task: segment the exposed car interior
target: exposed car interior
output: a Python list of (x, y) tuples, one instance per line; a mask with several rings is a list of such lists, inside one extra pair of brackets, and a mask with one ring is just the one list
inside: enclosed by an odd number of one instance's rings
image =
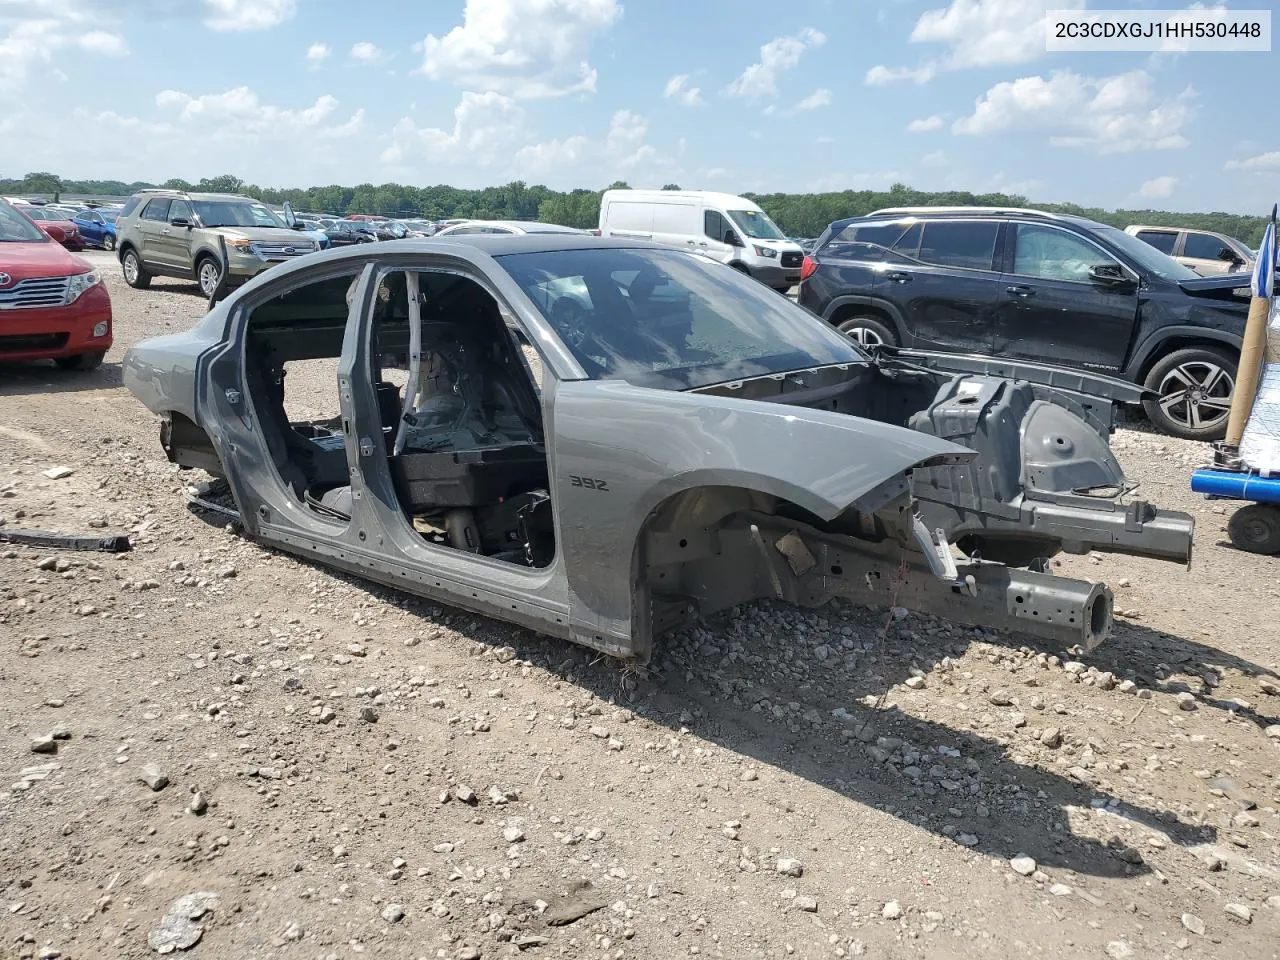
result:
[[(426, 541), (526, 566), (540, 567), (552, 562), (555, 550), (547, 461), (539, 395), (528, 363), (492, 296), (474, 281), (454, 273), (396, 271), (381, 275), (372, 314), (370, 379), (376, 393), (389, 469), (405, 518)], [(255, 403), (273, 461), (289, 492), (316, 513), (344, 523), (352, 516), (352, 492), (341, 417), (291, 422), (286, 411), (286, 363), (340, 355), (349, 306), (359, 278), (347, 275), (298, 287), (256, 308), (249, 321), (245, 353), (246, 384)]]

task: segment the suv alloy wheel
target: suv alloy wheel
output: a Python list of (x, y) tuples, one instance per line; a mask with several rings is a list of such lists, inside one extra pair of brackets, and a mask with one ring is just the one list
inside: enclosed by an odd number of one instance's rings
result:
[(1159, 360), (1148, 373), (1144, 385), (1157, 393), (1156, 399), (1144, 401), (1143, 406), (1154, 425), (1162, 431), (1181, 438), (1196, 440), (1217, 440), (1225, 435), (1235, 383), (1237, 360), (1223, 350), (1211, 347), (1192, 347), (1174, 351)]

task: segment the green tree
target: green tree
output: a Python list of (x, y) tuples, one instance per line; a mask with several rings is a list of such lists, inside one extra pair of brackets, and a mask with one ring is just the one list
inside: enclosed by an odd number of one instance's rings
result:
[(245, 187), (244, 182), (238, 177), (232, 174), (224, 174), (210, 178), (202, 178), (196, 185), (195, 189), (199, 191), (219, 193), (240, 193)]
[(193, 189), (192, 184), (188, 181), (181, 178), (172, 178), (166, 181), (160, 186), (169, 189), (185, 191), (189, 191)]
[(672, 183), (664, 185), (661, 189), (664, 191), (679, 191), (682, 189), (680, 185)]
[(60, 178), (55, 174), (47, 172), (33, 172), (25, 175), (22, 182), (21, 192), (27, 193), (54, 194), (65, 188)]

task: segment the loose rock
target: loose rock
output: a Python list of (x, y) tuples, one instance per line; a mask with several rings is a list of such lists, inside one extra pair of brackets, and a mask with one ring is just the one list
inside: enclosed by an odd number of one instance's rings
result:
[(168, 786), (170, 781), (168, 776), (159, 765), (151, 762), (142, 767), (139, 773), (139, 779), (154, 791), (159, 791)]
[(1032, 858), (1024, 854), (1020, 854), (1010, 860), (1010, 865), (1013, 870), (1020, 875), (1025, 876), (1030, 876), (1036, 871), (1037, 867), (1036, 861)]

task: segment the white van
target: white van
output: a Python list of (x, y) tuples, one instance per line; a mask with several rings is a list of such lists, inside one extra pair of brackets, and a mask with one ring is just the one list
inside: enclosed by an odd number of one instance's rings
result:
[(605, 191), (601, 200), (599, 226), (600, 236), (643, 239), (711, 256), (744, 272), (782, 292), (799, 283), (803, 256), (801, 248), (790, 241), (756, 203), (738, 196), (706, 191), (678, 191), (614, 189)]

